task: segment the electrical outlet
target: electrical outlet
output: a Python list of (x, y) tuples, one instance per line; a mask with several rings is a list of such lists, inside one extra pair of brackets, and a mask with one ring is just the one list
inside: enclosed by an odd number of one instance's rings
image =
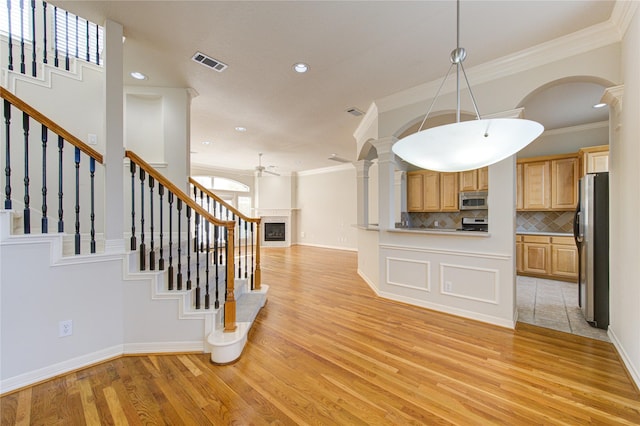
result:
[(444, 286), (444, 291), (447, 292), (451, 292), (452, 290), (452, 282), (450, 281), (445, 281)]
[(97, 145), (97, 135), (95, 134), (88, 134), (88, 144), (91, 145)]
[(73, 331), (73, 327), (72, 320), (65, 320), (59, 322), (59, 337), (64, 337), (72, 335)]
[(301, 238), (305, 238), (305, 233), (303, 230), (301, 233)]

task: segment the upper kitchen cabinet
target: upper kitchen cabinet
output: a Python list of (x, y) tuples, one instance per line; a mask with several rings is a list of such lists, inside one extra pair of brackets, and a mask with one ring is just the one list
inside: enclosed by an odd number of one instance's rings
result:
[(460, 172), (458, 178), (460, 182), (460, 191), (484, 191), (488, 190), (488, 167), (482, 167), (484, 168)]
[(578, 170), (578, 157), (574, 155), (563, 155), (561, 156), (530, 158), (518, 160), (517, 173), (517, 210), (540, 211), (554, 210), (567, 211), (575, 209), (577, 202)]
[(609, 154), (609, 145), (601, 145), (599, 146), (595, 146), (583, 148), (579, 150), (580, 168), (580, 175), (582, 176), (587, 173), (607, 172), (609, 170), (608, 166)]
[(409, 212), (431, 212), (458, 211), (458, 173), (440, 173), (435, 171), (425, 170), (415, 171), (407, 173), (407, 207)]

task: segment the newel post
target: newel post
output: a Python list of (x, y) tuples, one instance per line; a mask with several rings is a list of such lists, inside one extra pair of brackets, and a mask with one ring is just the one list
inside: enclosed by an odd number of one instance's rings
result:
[(227, 231), (227, 243), (226, 266), (226, 290), (224, 310), (224, 332), (232, 332), (236, 331), (236, 301), (234, 295), (235, 279), (234, 256), (235, 223), (236, 222), (231, 222), (231, 224), (226, 225)]
[(261, 240), (261, 218), (259, 218), (256, 224), (256, 250), (255, 271), (254, 275), (255, 279), (254, 284), (254, 290), (261, 290), (261, 271), (260, 262)]

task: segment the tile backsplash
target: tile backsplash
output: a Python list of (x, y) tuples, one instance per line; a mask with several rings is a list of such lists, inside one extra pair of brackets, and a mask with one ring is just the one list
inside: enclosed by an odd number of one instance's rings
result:
[(517, 212), (516, 219), (516, 231), (519, 232), (548, 232), (571, 233), (573, 232), (574, 211), (564, 212), (556, 212), (552, 211), (540, 212), (527, 211), (525, 212)]
[(404, 226), (396, 226), (398, 227), (421, 228), (445, 228), (452, 229), (461, 228), (462, 217), (487, 218), (487, 210), (467, 210), (463, 212), (444, 212), (426, 213), (422, 212), (414, 213), (402, 213), (402, 219)]
[[(543, 232), (572, 233), (573, 227), (574, 212), (558, 212), (552, 211), (540, 212), (526, 211), (524, 212), (517, 212), (516, 219), (516, 232)], [(469, 210), (462, 212), (411, 213), (403, 212), (401, 216), (402, 223), (397, 224), (397, 227), (414, 228), (461, 228), (461, 217), (474, 217), (483, 218), (487, 217), (487, 210)]]

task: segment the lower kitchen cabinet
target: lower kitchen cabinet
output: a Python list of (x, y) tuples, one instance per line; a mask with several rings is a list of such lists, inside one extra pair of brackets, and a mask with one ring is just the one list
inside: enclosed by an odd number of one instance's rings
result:
[(578, 256), (577, 249), (572, 237), (559, 236), (529, 235), (516, 235), (516, 269), (518, 274), (565, 281), (577, 282), (578, 276)]

